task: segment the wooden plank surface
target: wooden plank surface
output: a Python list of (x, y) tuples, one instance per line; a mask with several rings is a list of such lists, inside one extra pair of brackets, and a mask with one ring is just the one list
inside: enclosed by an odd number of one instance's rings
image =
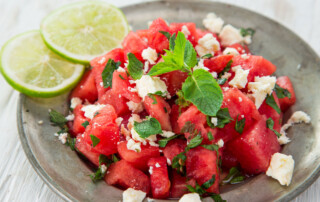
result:
[[(4, 80), (0, 75), (0, 146), (1, 150), (0, 161), (0, 201), (63, 201), (58, 196), (49, 189), (35, 172), (26, 158), (18, 138), (18, 133), (16, 125), (16, 108), (18, 95)], [(261, 0), (257, 1), (247, 0), (222, 0), (225, 2), (250, 9), (269, 17), (283, 24), (295, 32), (312, 46), (319, 55), (320, 52), (320, 1), (314, 0)], [(53, 9), (67, 3), (76, 1), (74, 0), (0, 0), (0, 23), (1, 27), (0, 36), (0, 46), (2, 46), (6, 40), (18, 33), (39, 28), (40, 21), (45, 16)], [(320, 178), (313, 185), (293, 201), (300, 202), (310, 201), (313, 202), (320, 201)], [(131, 3), (141, 2), (141, 0), (109, 0), (109, 2), (117, 6), (122, 6)]]

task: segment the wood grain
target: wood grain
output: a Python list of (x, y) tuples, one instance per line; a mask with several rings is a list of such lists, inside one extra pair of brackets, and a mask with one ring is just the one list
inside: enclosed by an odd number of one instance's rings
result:
[[(0, 157), (0, 201), (13, 201), (17, 202), (21, 201), (63, 201), (58, 196), (49, 189), (35, 172), (26, 158), (18, 138), (18, 133), (16, 125), (16, 108), (18, 95), (4, 80), (0, 75), (0, 127), (1, 131), (0, 136), (0, 148), (2, 149)], [(246, 0), (218, 0), (220, 1), (244, 7), (269, 17), (281, 23), (295, 32), (312, 46), (319, 55), (320, 52), (320, 1), (314, 0), (262, 0), (258, 1)], [(45, 1), (41, 0), (0, 0), (0, 23), (1, 27), (0, 38), (0, 47), (4, 44), (6, 40), (19, 33), (30, 30), (38, 29), (41, 19), (49, 13), (53, 9), (67, 3), (73, 2), (76, 0), (49, 0)], [(299, 202), (309, 201), (313, 202), (320, 201), (320, 179), (318, 179), (311, 187), (292, 201)], [(109, 2), (117, 6), (122, 6), (127, 4), (140, 2), (142, 0), (109, 0)]]

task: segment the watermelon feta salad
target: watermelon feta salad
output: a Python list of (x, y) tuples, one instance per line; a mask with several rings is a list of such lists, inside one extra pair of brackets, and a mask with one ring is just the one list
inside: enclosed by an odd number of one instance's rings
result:
[(276, 66), (261, 56), (253, 55), (248, 48), (254, 33), (252, 29), (238, 29), (229, 24), (224, 25), (224, 21), (212, 12), (202, 21), (206, 29), (199, 29), (193, 22), (181, 23), (168, 23), (161, 18), (154, 20), (146, 30), (131, 31), (122, 42), (122, 46), (92, 60), (90, 64), (91, 68), (87, 70), (81, 81), (70, 93), (70, 113), (66, 118), (54, 110), (50, 111), (51, 120), (63, 129), (56, 134), (62, 142), (87, 158), (94, 166), (96, 172), (90, 176), (94, 182), (102, 179), (108, 184), (125, 190), (123, 194), (124, 201), (142, 201), (146, 196), (158, 199), (178, 198), (183, 197), (179, 201), (200, 201), (202, 197), (208, 196), (217, 201), (221, 201), (219, 186), (240, 183), (249, 177), (263, 173), (276, 179), (283, 185), (290, 185), (294, 167), (294, 161), (291, 155), (281, 154), (281, 146), (291, 141), (286, 135), (286, 130), (295, 123), (310, 123), (310, 117), (302, 111), (295, 112), (287, 122), (283, 124), (283, 113), (296, 102), (295, 92), (289, 76), (274, 77)]

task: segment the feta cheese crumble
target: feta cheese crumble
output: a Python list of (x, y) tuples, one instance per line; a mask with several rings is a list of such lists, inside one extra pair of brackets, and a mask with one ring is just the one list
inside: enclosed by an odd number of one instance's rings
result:
[(248, 85), (248, 91), (252, 92), (252, 97), (254, 98), (256, 107), (258, 110), (259, 108), (263, 102), (267, 95), (271, 95), (275, 86), (276, 81), (276, 77), (272, 76), (266, 76), (262, 77), (255, 77), (255, 82), (249, 82)]
[(230, 55), (228, 54), (236, 56), (240, 54), (239, 53), (235, 48), (226, 47), (228, 48), (225, 48), (225, 50), (223, 52), (224, 55)]
[(67, 121), (73, 121), (74, 119), (74, 114), (71, 114), (65, 117)]
[(212, 54), (213, 56), (215, 52), (220, 50), (220, 45), (216, 38), (212, 35), (212, 34), (208, 33), (198, 40), (198, 44), (195, 48), (200, 57), (201, 57), (207, 54)]
[(84, 113), (84, 116), (90, 119), (94, 119), (93, 118), (96, 112), (100, 110), (106, 106), (107, 105), (102, 105), (98, 104), (96, 105), (87, 105), (82, 107), (81, 111), (85, 112)]
[(202, 69), (206, 71), (209, 71), (209, 68), (205, 67), (204, 64), (204, 59), (200, 59), (198, 63), (193, 69), (193, 70)]
[(218, 124), (218, 119), (216, 117), (212, 117), (211, 119), (211, 123), (215, 126), (219, 125)]
[(224, 146), (224, 142), (221, 138), (217, 143), (217, 145), (220, 147), (218, 148), (222, 148)]
[(229, 86), (230, 85), (239, 89), (245, 88), (246, 85), (248, 81), (247, 79), (249, 72), (249, 70), (245, 70), (239, 65), (234, 67), (233, 66), (232, 71), (236, 72), (234, 78), (229, 82)]
[(224, 23), (224, 22), (221, 18), (217, 17), (215, 13), (208, 13), (205, 19), (203, 19), (203, 24), (205, 28), (212, 32), (216, 33), (220, 33), (221, 30)]
[(160, 134), (162, 137), (169, 138), (175, 135), (176, 134), (170, 131), (166, 131), (162, 130), (162, 134)]
[(146, 197), (146, 193), (139, 190), (135, 190), (131, 188), (129, 188), (123, 192), (123, 202), (142, 202), (145, 197)]
[(132, 139), (129, 139), (127, 142), (127, 148), (128, 150), (132, 150), (138, 152), (142, 151), (141, 150), (141, 142), (136, 142)]
[(118, 126), (120, 126), (123, 120), (123, 118), (122, 117), (118, 117), (115, 121)]
[(139, 113), (143, 111), (144, 109), (142, 102), (138, 103), (132, 102), (134, 101), (130, 101), (126, 103), (130, 111), (132, 111), (134, 113)]
[(156, 162), (155, 166), (156, 168), (160, 168), (161, 167), (158, 162), (157, 164)]
[(170, 165), (172, 164), (170, 159), (168, 157), (167, 159), (167, 164)]
[(74, 109), (77, 105), (82, 104), (82, 100), (79, 98), (75, 97), (73, 98), (72, 98), (70, 102), (71, 102), (70, 107), (70, 108)]
[(163, 81), (158, 77), (152, 77), (148, 75), (143, 75), (140, 79), (136, 80), (136, 88), (140, 97), (141, 97), (144, 99), (149, 93), (153, 94), (159, 91), (163, 93), (163, 94), (167, 94), (167, 87), (164, 81)]
[(68, 134), (69, 133), (61, 133), (58, 138), (61, 142), (63, 144), (65, 144), (67, 140)]
[(181, 29), (181, 31), (185, 36), (187, 39), (190, 34), (191, 34), (187, 26), (185, 25), (183, 25)]
[(153, 166), (150, 166), (149, 170), (149, 174), (152, 174), (153, 172)]
[(107, 169), (107, 168), (104, 164), (100, 166), (101, 173), (105, 173)]
[(240, 35), (240, 30), (236, 28), (229, 24), (225, 26), (224, 26), (219, 35), (219, 36), (221, 39), (221, 44), (224, 46), (229, 46), (233, 44), (242, 42), (243, 40), (243, 38), (241, 34)]
[(297, 111), (295, 112), (294, 112), (287, 122), (287, 123), (282, 126), (280, 132), (281, 136), (278, 139), (278, 141), (280, 145), (286, 144), (290, 142), (290, 140), (286, 135), (286, 130), (295, 124), (304, 123), (310, 124), (311, 120), (310, 116), (305, 113), (306, 112), (301, 111)]
[(149, 47), (148, 48), (143, 50), (141, 56), (142, 54), (142, 57), (143, 59), (148, 61), (151, 64), (155, 64), (156, 59), (157, 61), (158, 55), (155, 49), (153, 49)]
[(289, 185), (291, 182), (292, 177), (294, 168), (294, 161), (291, 155), (287, 155), (279, 153), (274, 153), (271, 159), (270, 165), (266, 173), (267, 175), (277, 180), (278, 180), (281, 185), (285, 185), (289, 186)]
[(188, 193), (190, 194), (185, 194), (180, 198), (179, 202), (201, 202), (201, 201), (200, 197), (198, 193)]

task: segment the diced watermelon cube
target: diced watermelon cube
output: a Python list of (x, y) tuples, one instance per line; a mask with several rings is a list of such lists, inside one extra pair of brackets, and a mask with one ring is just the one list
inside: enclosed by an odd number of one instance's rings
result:
[(150, 174), (151, 188), (153, 198), (164, 199), (164, 198), (168, 198), (170, 194), (170, 186), (171, 184), (168, 175), (168, 171), (167, 167), (166, 158), (164, 157), (157, 157), (153, 158), (150, 158), (148, 162), (149, 170)]
[[(168, 131), (172, 131), (169, 114), (170, 114), (171, 110), (170, 106), (161, 96), (157, 95), (153, 95), (152, 98), (148, 96), (146, 96), (144, 102), (143, 101), (146, 110), (150, 116), (157, 119), (161, 125), (161, 128), (164, 130)], [(153, 97), (156, 101), (156, 104), (155, 102), (153, 99)]]
[(115, 185), (119, 186), (124, 189), (131, 188), (135, 189), (136, 190), (140, 190), (144, 192), (149, 193), (150, 188), (150, 184), (149, 177), (141, 171), (132, 166), (132, 165), (124, 160), (120, 160), (109, 167), (106, 175), (105, 178), (106, 183), (110, 185)]
[(95, 82), (95, 78), (92, 70), (88, 70), (84, 75), (82, 79), (78, 84), (72, 91), (70, 95), (70, 99), (75, 97), (79, 98), (83, 100), (87, 100), (92, 103), (96, 101), (98, 97), (98, 94)]
[(241, 55), (235, 56), (234, 56), (233, 60), (232, 67), (239, 65), (241, 65), (243, 69), (247, 70), (248, 68), (250, 71), (247, 78), (248, 80), (248, 82), (253, 82), (255, 77), (257, 76), (261, 77), (264, 76), (268, 76), (272, 74), (276, 71), (276, 66), (274, 65), (269, 61), (265, 59), (261, 56), (252, 55), (248, 55), (247, 58), (243, 57)]
[(221, 157), (222, 161), (222, 167), (226, 169), (230, 169), (230, 168), (238, 166), (239, 163), (236, 157), (233, 155), (232, 154), (229, 150), (233, 148), (229, 148), (228, 144), (227, 144), (223, 147), (222, 156), (221, 154), (222, 158)]
[[(265, 115), (268, 118), (272, 118), (274, 122), (274, 129), (280, 132), (280, 131), (282, 124), (282, 113), (279, 114), (278, 112), (266, 103), (266, 101), (265, 100), (261, 106), (260, 105), (259, 111), (261, 115)], [(273, 92), (273, 95), (272, 95), (278, 106), (280, 109), (279, 99), (277, 97), (275, 92)]]
[(178, 173), (176, 171), (172, 171), (171, 184), (171, 198), (179, 198), (185, 194), (190, 192), (188, 190), (186, 186), (186, 185), (190, 185), (193, 187), (195, 187), (196, 183), (197, 182), (193, 179), (188, 180), (186, 177), (182, 176)]
[[(173, 129), (173, 132), (177, 134), (181, 134), (181, 128), (179, 126), (178, 122), (177, 122), (180, 115), (179, 106), (180, 105), (173, 104), (171, 108), (170, 119), (171, 125)], [(181, 108), (181, 113), (182, 113), (188, 108)]]
[(219, 193), (219, 174), (217, 152), (206, 149), (202, 147), (197, 147), (187, 152), (186, 169), (187, 177), (195, 179), (199, 185), (201, 185), (209, 180), (213, 177), (213, 174), (215, 177), (215, 181), (213, 185), (208, 189), (206, 191), (210, 193)]
[(113, 75), (112, 84), (113, 82), (112, 89), (114, 93), (115, 94), (119, 96), (120, 95), (136, 103), (140, 103), (142, 100), (139, 96), (137, 92), (129, 91), (134, 87), (133, 85), (129, 83), (129, 78), (125, 72), (114, 72)]
[(81, 134), (85, 132), (85, 129), (83, 125), (82, 124), (86, 121), (90, 121), (89, 119), (84, 116), (84, 112), (81, 110), (83, 106), (80, 104), (78, 105), (77, 105), (73, 111), (74, 115), (74, 119), (73, 122), (72, 127), (69, 127), (70, 133), (74, 136)]
[(262, 118), (254, 124), (245, 132), (241, 136), (234, 140), (229, 143), (230, 152), (236, 157), (244, 171), (249, 174), (256, 174), (264, 172), (268, 169), (271, 156), (275, 153), (280, 151), (280, 146), (277, 140), (277, 136), (271, 130), (266, 127), (266, 117), (262, 115)]
[(103, 83), (102, 77), (102, 73), (109, 59), (113, 59), (116, 62), (121, 62), (122, 66), (124, 63), (124, 54), (122, 49), (120, 48), (116, 48), (105, 54), (105, 55), (94, 58), (90, 63), (93, 69), (92, 69), (95, 79), (95, 81), (96, 87), (98, 91), (98, 95), (99, 99), (105, 94), (105, 92), (109, 90), (109, 88), (104, 88)]
[(148, 45), (159, 53), (163, 53), (164, 51), (164, 49), (169, 49), (169, 42), (165, 35), (164, 35), (158, 31), (161, 31), (170, 32), (170, 29), (166, 22), (161, 18), (157, 18), (159, 19), (155, 19), (151, 24), (149, 28)]
[(219, 56), (213, 57), (209, 59), (204, 59), (204, 66), (210, 69), (210, 72), (215, 72), (219, 73), (225, 68), (229, 61), (233, 59), (233, 55), (221, 55)]
[(172, 164), (172, 162), (173, 158), (180, 153), (184, 151), (187, 144), (188, 143), (184, 140), (180, 139), (173, 139), (175, 140), (171, 140), (166, 146), (163, 151), (164, 156), (168, 159), (169, 159)]
[(170, 25), (170, 29), (172, 34), (175, 33), (177, 35), (179, 31), (181, 31), (183, 26), (187, 26), (186, 27), (190, 33), (187, 37), (187, 41), (188, 39), (193, 45), (194, 47), (197, 43), (196, 39), (197, 40), (198, 39), (197, 34), (196, 27), (195, 23), (188, 22), (186, 23), (171, 23)]
[(290, 99), (287, 97), (279, 99), (281, 109), (283, 112), (285, 111), (296, 102), (296, 97), (292, 83), (289, 77), (285, 76), (284, 76), (276, 78), (278, 79), (276, 83), (281, 87), (288, 90), (291, 94), (291, 98)]
[(139, 152), (134, 151), (127, 148), (127, 141), (123, 141), (125, 142), (120, 142), (118, 145), (118, 150), (120, 157), (128, 162), (138, 169), (142, 170), (143, 171), (147, 171), (148, 168), (147, 163), (150, 158), (154, 157), (158, 157), (160, 156), (160, 152), (158, 147), (156, 147), (148, 145), (141, 145), (141, 151)]
[(116, 111), (117, 115), (120, 116), (124, 114), (129, 113), (129, 109), (126, 103), (128, 102), (128, 100), (120, 95), (115, 93), (114, 93), (113, 89), (111, 89), (107, 91), (103, 96), (99, 98), (98, 103), (101, 104), (109, 104), (113, 106)]
[(160, 76), (162, 80), (166, 83), (168, 91), (172, 97), (173, 96), (177, 93), (177, 91), (181, 90), (183, 82), (185, 81), (188, 76), (188, 73), (177, 70), (178, 71), (173, 71), (162, 75)]
[(85, 156), (88, 160), (98, 167), (99, 165), (99, 156), (100, 154), (93, 150), (93, 149), (90, 144), (86, 142), (83, 135), (82, 134), (78, 134), (76, 138), (76, 142), (75, 146), (79, 152)]
[(131, 31), (124, 39), (122, 43), (123, 48), (125, 56), (125, 59), (127, 59), (127, 54), (130, 53), (134, 54), (137, 58), (138, 60), (143, 61), (143, 59), (141, 55), (143, 50), (147, 48), (148, 47), (148, 43), (144, 40), (137, 34), (136, 33)]

